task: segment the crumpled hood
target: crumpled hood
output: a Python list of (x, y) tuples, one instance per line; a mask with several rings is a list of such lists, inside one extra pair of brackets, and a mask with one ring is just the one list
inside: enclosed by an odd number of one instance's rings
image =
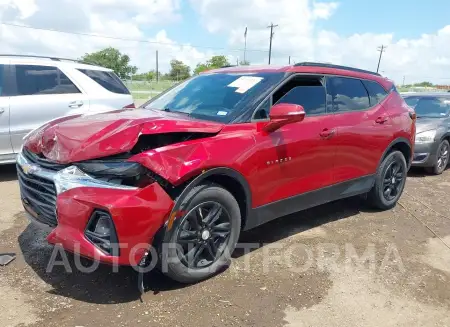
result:
[(223, 128), (223, 124), (191, 118), (182, 114), (146, 109), (137, 109), (135, 110), (121, 110), (100, 114), (85, 116), (78, 115), (60, 118), (44, 125), (27, 136), (24, 146), (35, 153), (41, 153), (49, 159), (61, 163), (68, 163), (109, 156), (126, 152), (132, 149), (137, 142), (140, 135), (159, 134), (181, 132), (217, 133)]
[(431, 130), (436, 129), (444, 122), (444, 119), (438, 118), (418, 118), (416, 121), (416, 133), (419, 133)]

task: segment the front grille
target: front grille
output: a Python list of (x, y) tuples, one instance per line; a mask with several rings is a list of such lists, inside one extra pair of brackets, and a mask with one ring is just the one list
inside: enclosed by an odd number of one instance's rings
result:
[(58, 171), (63, 169), (69, 166), (70, 165), (64, 164), (60, 164), (49, 160), (44, 157), (34, 153), (30, 151), (24, 147), (22, 151), (23, 156), (30, 162), (38, 165), (43, 168), (55, 171)]
[[(25, 208), (36, 220), (49, 226), (54, 227), (57, 225), (56, 204), (57, 193), (53, 181), (31, 174), (26, 174), (21, 167), (17, 164), (17, 170), (22, 200)], [(36, 164), (44, 168), (56, 171), (64, 168), (64, 166), (39, 157), (35, 154), (25, 149), (23, 149), (22, 153), (28, 162)]]

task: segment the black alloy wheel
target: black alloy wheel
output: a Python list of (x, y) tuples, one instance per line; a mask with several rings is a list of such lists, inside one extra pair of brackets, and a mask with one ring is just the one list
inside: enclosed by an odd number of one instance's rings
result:
[(208, 267), (214, 263), (223, 252), (228, 242), (231, 231), (231, 221), (229, 213), (220, 203), (212, 201), (208, 201), (199, 204), (188, 212), (181, 223), (177, 235), (176, 242), (180, 245), (178, 248), (178, 257), (185, 266), (194, 269), (199, 269)]
[(178, 210), (184, 214), (175, 221), (172, 229), (168, 231), (167, 251), (159, 251), (162, 272), (169, 277), (181, 283), (194, 283), (211, 277), (231, 263), (231, 256), (236, 246), (241, 231), (241, 212), (238, 201), (229, 191), (220, 185), (208, 182), (194, 187), (180, 200)]
[(382, 161), (375, 176), (375, 181), (372, 189), (368, 192), (367, 197), (368, 202), (372, 207), (383, 210), (388, 210), (395, 206), (403, 191), (406, 181), (408, 167), (407, 166), (405, 157), (402, 152), (395, 150), (386, 155)]
[(385, 171), (383, 182), (383, 195), (387, 201), (391, 201), (395, 199), (399, 194), (402, 190), (401, 188), (405, 174), (404, 167), (398, 161), (392, 161)]

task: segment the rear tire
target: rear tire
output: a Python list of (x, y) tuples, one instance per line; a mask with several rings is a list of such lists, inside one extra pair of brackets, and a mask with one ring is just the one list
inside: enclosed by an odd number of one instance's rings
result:
[(403, 155), (400, 151), (393, 151), (386, 156), (377, 170), (374, 186), (368, 194), (367, 199), (368, 202), (372, 207), (383, 210), (388, 210), (395, 206), (403, 191), (405, 185), (407, 173), (407, 166), (406, 161)]
[(449, 161), (450, 153), (450, 146), (448, 141), (447, 140), (443, 140), (440, 144), (437, 150), (436, 155), (436, 161), (433, 167), (426, 167), (425, 169), (428, 173), (436, 175), (439, 175), (443, 173), (447, 167)]
[(231, 193), (222, 187), (214, 184), (204, 184), (193, 188), (179, 207), (185, 214), (172, 232), (167, 251), (167, 266), (167, 271), (163, 271), (167, 276), (181, 283), (194, 283), (211, 277), (230, 262), (230, 257), (235, 248), (239, 237), (241, 226), (241, 215), (238, 203)]

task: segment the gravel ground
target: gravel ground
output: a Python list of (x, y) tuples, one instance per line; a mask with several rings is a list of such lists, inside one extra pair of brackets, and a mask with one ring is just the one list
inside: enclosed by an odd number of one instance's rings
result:
[(147, 290), (141, 300), (136, 287), (136, 274), (129, 268), (122, 268), (114, 274), (109, 267), (102, 266), (91, 275), (78, 272), (66, 273), (59, 266), (50, 273), (44, 272), (53, 249), (45, 241), (46, 233), (28, 224), (19, 201), (19, 193), (14, 167), (2, 165), (0, 175), (0, 252), (17, 252), (17, 259), (5, 267), (0, 267), (0, 326), (184, 326), (292, 326), (450, 326), (450, 216), (449, 212), (450, 170), (438, 177), (424, 175), (421, 170), (414, 170), (408, 178), (406, 189), (398, 205), (390, 211), (376, 212), (367, 209), (359, 197), (336, 202), (279, 219), (254, 230), (242, 234), (240, 242), (261, 244), (252, 252), (235, 251), (231, 265), (226, 271), (206, 281), (193, 285), (179, 285), (154, 272), (147, 275), (145, 281)]

